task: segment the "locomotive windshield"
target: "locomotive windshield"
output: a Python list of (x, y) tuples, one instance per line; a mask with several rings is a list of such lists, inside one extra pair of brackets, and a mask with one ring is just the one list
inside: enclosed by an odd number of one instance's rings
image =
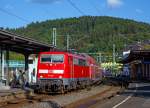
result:
[(48, 54), (45, 54), (41, 55), (41, 63), (48, 63), (46, 62), (55, 63), (63, 63), (64, 61), (64, 55), (58, 54), (60, 55)]

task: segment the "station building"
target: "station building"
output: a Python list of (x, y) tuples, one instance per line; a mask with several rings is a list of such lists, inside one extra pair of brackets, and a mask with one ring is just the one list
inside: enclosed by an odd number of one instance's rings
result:
[(127, 54), (129, 55), (125, 57), (122, 62), (124, 63), (122, 64), (127, 64), (129, 66), (130, 72), (130, 78), (133, 80), (150, 80), (150, 50), (131, 50), (129, 54)]

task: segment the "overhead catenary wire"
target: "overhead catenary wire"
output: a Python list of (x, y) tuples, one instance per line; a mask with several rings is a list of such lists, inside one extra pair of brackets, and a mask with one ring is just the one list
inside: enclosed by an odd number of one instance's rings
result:
[(84, 16), (85, 14), (82, 10), (77, 7), (71, 0), (67, 0), (70, 5), (77, 10), (80, 14)]
[[(70, 43), (69, 46), (74, 45), (76, 43), (77, 43), (83, 39), (87, 38), (89, 36), (87, 35), (86, 35), (81, 38), (75, 41)], [(66, 47), (62, 48), (65, 49), (65, 48)], [(69, 34), (69, 36), (70, 36), (70, 35)]]
[(31, 21), (26, 20), (26, 19), (15, 14), (4, 9), (0, 8), (0, 11), (11, 16), (15, 17), (24, 22), (29, 23)]

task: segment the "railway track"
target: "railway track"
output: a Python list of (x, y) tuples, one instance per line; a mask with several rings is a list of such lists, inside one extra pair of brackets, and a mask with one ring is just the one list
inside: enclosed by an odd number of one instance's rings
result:
[[(7, 101), (3, 103), (0, 103), (0, 108), (29, 108), (27, 107), (23, 107), (21, 106), (26, 106), (35, 104), (44, 103), (48, 103), (48, 105), (53, 106), (58, 106), (56, 107), (45, 107), (48, 108), (61, 108), (73, 103), (77, 101), (83, 100), (89, 97), (94, 96), (98, 94), (102, 94), (107, 92), (108, 91), (112, 90), (113, 86), (109, 86), (100, 84), (100, 85), (95, 86), (95, 85), (89, 89), (90, 88), (85, 89), (81, 89), (76, 91), (69, 92), (66, 94), (34, 94), (26, 93), (24, 97), (20, 98), (16, 97), (15, 99)], [(38, 107), (41, 108), (43, 107)], [(32, 106), (31, 108), (33, 108)]]
[[(65, 96), (67, 94), (57, 94), (59, 93), (51, 94), (44, 93), (42, 94), (33, 94), (28, 93), (24, 94), (25, 96), (21, 98), (17, 97), (13, 99), (7, 101), (1, 102), (0, 103), (0, 108), (20, 108), (20, 106), (24, 106), (24, 105), (43, 102), (47, 102), (51, 100), (61, 96)], [(76, 91), (69, 92), (69, 94), (75, 93), (79, 93), (80, 91), (81, 90), (76, 90)], [(84, 89), (80, 89), (82, 90)]]
[(12, 100), (10, 100), (3, 102), (0, 103), (0, 108), (21, 108), (19, 106), (26, 104), (34, 103), (38, 103), (41, 102), (46, 99), (53, 98), (54, 96), (43, 94), (45, 95), (41, 94), (43, 95), (36, 95), (38, 94), (34, 95), (30, 96), (32, 95), (26, 95), (25, 97), (21, 98), (16, 98)]

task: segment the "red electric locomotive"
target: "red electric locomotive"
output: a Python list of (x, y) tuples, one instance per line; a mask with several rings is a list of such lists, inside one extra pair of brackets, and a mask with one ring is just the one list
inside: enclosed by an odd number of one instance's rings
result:
[(39, 91), (40, 90), (48, 92), (57, 92), (59, 91), (63, 93), (64, 92), (73, 89), (75, 89), (87, 86), (91, 84), (96, 81), (101, 79), (101, 72), (99, 66), (97, 65), (95, 60), (91, 57), (87, 55), (79, 54), (75, 54), (68, 52), (61, 52), (56, 51), (52, 52), (42, 52), (39, 54), (38, 65), (38, 71), (37, 75), (39, 87)]

